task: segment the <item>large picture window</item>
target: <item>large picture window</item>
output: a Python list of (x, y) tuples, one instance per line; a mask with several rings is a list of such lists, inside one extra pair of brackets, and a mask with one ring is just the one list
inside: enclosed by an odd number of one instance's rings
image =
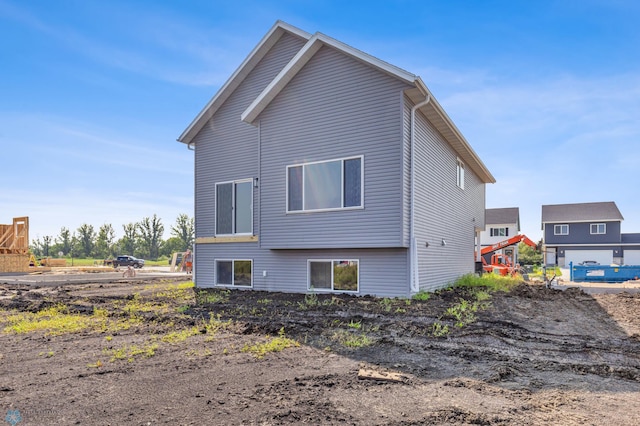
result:
[(215, 260), (215, 269), (216, 285), (244, 287), (252, 287), (252, 260)]
[(301, 164), (287, 167), (287, 212), (311, 211), (356, 208), (363, 208), (363, 156), (350, 158)]
[(237, 234), (246, 235), (251, 235), (253, 231), (252, 227), (253, 223), (252, 204), (253, 206), (253, 179), (220, 183), (216, 184), (216, 235), (233, 235)]
[(308, 288), (311, 290), (328, 290), (333, 291), (356, 292), (359, 290), (359, 260), (308, 260)]
[(554, 235), (569, 235), (569, 225), (567, 224), (564, 224), (560, 225), (554, 225)]

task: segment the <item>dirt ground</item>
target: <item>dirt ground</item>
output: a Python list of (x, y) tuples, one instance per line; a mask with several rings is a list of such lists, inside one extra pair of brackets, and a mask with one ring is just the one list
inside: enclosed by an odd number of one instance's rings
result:
[(465, 289), (450, 289), (433, 294), (425, 301), (325, 295), (311, 296), (249, 291), (201, 291), (171, 280), (156, 280), (42, 287), (0, 284), (0, 424), (27, 425), (232, 425), (328, 424), (361, 425), (569, 425), (640, 425), (640, 294), (587, 295), (577, 290), (558, 291), (534, 284), (522, 284), (511, 291), (480, 295)]

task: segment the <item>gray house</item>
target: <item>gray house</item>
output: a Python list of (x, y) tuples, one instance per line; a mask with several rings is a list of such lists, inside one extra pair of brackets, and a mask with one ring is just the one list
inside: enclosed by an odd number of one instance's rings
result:
[(474, 271), (474, 253), (484, 226), (485, 184), (496, 181), (419, 77), (373, 57), (322, 34), (312, 35), (285, 23), (277, 22), (178, 139), (195, 151), (195, 280), (197, 287), (222, 287), (293, 292), (341, 292), (387, 296), (407, 296), (422, 289), (430, 290), (442, 287), (464, 274)]
[(640, 264), (640, 234), (621, 234), (621, 225), (623, 216), (614, 202), (584, 203), (552, 205), (542, 205), (542, 212), (543, 247), (545, 251), (545, 262), (550, 265), (569, 266), (570, 261), (576, 264), (586, 261), (594, 261), (604, 265), (619, 264), (636, 265)]

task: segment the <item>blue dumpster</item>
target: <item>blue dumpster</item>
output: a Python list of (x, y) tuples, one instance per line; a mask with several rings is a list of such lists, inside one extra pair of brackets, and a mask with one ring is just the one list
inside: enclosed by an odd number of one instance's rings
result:
[(586, 266), (582, 265), (574, 265), (570, 262), (570, 271), (571, 281), (578, 282), (611, 282), (609, 283), (637, 280), (640, 278), (640, 266), (630, 265), (615, 266), (593, 265)]

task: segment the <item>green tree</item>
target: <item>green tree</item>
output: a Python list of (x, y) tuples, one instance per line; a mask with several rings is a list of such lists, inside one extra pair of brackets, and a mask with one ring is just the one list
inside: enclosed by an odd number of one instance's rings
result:
[(541, 252), (538, 247), (534, 248), (527, 245), (523, 243), (519, 243), (518, 246), (519, 259), (519, 263), (523, 265), (538, 265), (542, 264), (543, 256)]
[(155, 213), (152, 218), (146, 217), (138, 224), (140, 241), (142, 250), (150, 259), (154, 260), (158, 258), (160, 246), (162, 242), (162, 236), (164, 232), (164, 226), (160, 218), (159, 219)]
[(124, 236), (119, 240), (118, 245), (119, 249), (122, 254), (134, 255), (136, 246), (136, 241), (138, 237), (138, 225), (134, 223), (130, 223), (123, 226)]
[(184, 242), (180, 238), (174, 237), (170, 237), (169, 239), (165, 240), (161, 246), (160, 250), (160, 254), (163, 256), (171, 257), (173, 253), (177, 252), (181, 252), (186, 251), (182, 248), (184, 247)]
[(111, 224), (103, 224), (99, 229), (95, 244), (94, 251), (96, 257), (105, 259), (114, 256), (114, 252), (115, 232)]
[(186, 251), (186, 249), (192, 248), (194, 240), (195, 234), (195, 223), (194, 218), (190, 218), (187, 214), (181, 214), (177, 217), (175, 225), (171, 227), (171, 233), (172, 237), (178, 238), (181, 242), (180, 248), (179, 246), (176, 251)]
[(93, 226), (85, 223), (80, 226), (77, 230), (79, 246), (79, 252), (78, 256), (86, 258), (91, 257), (95, 245), (96, 233)]
[(72, 247), (72, 243), (71, 234), (68, 228), (62, 227), (60, 232), (56, 240), (56, 249), (55, 254), (59, 251), (63, 252), (63, 256), (70, 254)]

